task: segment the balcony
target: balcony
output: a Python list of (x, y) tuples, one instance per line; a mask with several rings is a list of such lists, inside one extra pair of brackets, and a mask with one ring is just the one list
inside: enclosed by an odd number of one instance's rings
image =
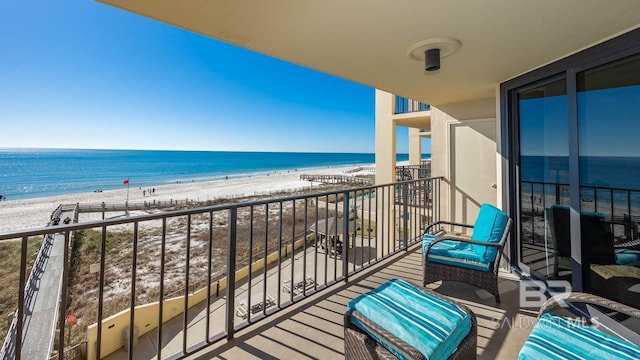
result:
[(431, 166), (430, 162), (425, 162), (420, 165), (406, 165), (396, 166), (396, 181), (404, 181), (416, 179), (425, 179), (431, 177)]
[[(445, 183), (441, 178), (420, 178), (398, 183), (218, 205), (201, 204), (197, 207), (180, 203), (176, 209), (140, 216), (125, 216), (91, 223), (65, 224), (57, 218), (74, 218), (84, 211), (97, 211), (93, 206), (61, 206), (55, 211), (49, 227), (0, 235), (0, 243), (14, 248), (18, 265), (15, 278), (6, 280), (24, 290), (8, 300), (16, 310), (2, 353), (5, 358), (34, 358), (33, 352), (43, 348), (57, 358), (183, 358), (200, 351), (257, 351), (259, 358), (298, 351), (298, 357), (312, 356), (308, 351), (326, 352), (327, 358), (341, 357), (341, 317), (347, 301), (357, 294), (395, 275), (419, 283), (421, 231), (429, 224), (440, 219), (440, 194)], [(495, 316), (521, 312), (516, 307), (493, 307), (491, 296), (475, 288), (443, 287), (464, 301), (475, 302), (478, 313), (487, 313), (489, 328)], [(44, 275), (60, 270), (60, 295), (42, 293)], [(38, 301), (51, 296), (59, 300), (54, 310), (38, 311)], [(253, 333), (263, 344), (260, 351), (245, 347)], [(506, 280), (503, 291), (510, 292), (518, 287)], [(239, 348), (234, 348), (238, 337), (248, 340)], [(488, 353), (501, 350), (488, 345)], [(45, 316), (50, 323), (40, 323)]]
[[(25, 289), (2, 304), (17, 310), (9, 327), (0, 358), (43, 358), (33, 354), (43, 348), (50, 359), (127, 359), (234, 358), (307, 358), (340, 359), (344, 357), (342, 321), (348, 301), (394, 277), (422, 285), (421, 233), (425, 226), (441, 219), (441, 194), (447, 185), (445, 179), (418, 177), (414, 179), (386, 185), (353, 188), (277, 198), (255, 199), (220, 205), (179, 203), (176, 208), (142, 216), (127, 216), (89, 223), (56, 223), (58, 217), (73, 218), (86, 211), (103, 211), (107, 208), (82, 205), (61, 206), (55, 210), (49, 227), (0, 235), (0, 245), (16, 253), (17, 265), (14, 278), (3, 277), (3, 286)], [(496, 304), (492, 295), (474, 286), (452, 282), (428, 284), (428, 288), (454, 298), (472, 308), (478, 319), (478, 358), (483, 359), (514, 359), (536, 321), (537, 310), (520, 307), (520, 278), (503, 272), (499, 283), (502, 303)], [(637, 201), (638, 191), (583, 187), (584, 200), (595, 212), (612, 210), (608, 217), (616, 219), (620, 212), (630, 214), (630, 208), (617, 206)], [(523, 183), (523, 194), (529, 194), (541, 208), (548, 208), (547, 202), (561, 204), (566, 200), (565, 184)], [(44, 273), (59, 270), (60, 290), (57, 296), (43, 292)], [(637, 229), (627, 227), (629, 221), (612, 228), (617, 242), (636, 238)], [(56, 310), (41, 311), (37, 305), (40, 299), (53, 296)], [(544, 217), (544, 213), (533, 208), (532, 217)], [(420, 167), (407, 168), (418, 172)]]
[[(408, 251), (397, 254), (372, 266), (350, 278), (348, 282), (341, 282), (300, 302), (260, 323), (237, 332), (232, 342), (220, 342), (195, 354), (189, 358), (200, 359), (218, 358), (225, 359), (247, 359), (251, 358), (272, 359), (344, 359), (343, 336), (343, 315), (348, 302), (355, 297), (393, 278), (400, 278), (419, 285), (422, 280), (421, 250), (419, 246), (413, 246)], [(518, 281), (507, 276), (500, 281), (502, 301), (498, 306), (491, 295), (472, 286), (460, 283), (430, 284), (427, 288), (436, 289), (439, 293), (456, 298), (471, 308), (478, 318), (478, 359), (515, 359), (521, 346), (535, 323), (536, 311), (518, 308)], [(154, 354), (155, 333), (140, 341), (140, 350), (144, 345), (150, 355)], [(126, 359), (126, 353), (121, 351), (109, 359)]]
[(400, 114), (430, 110), (430, 105), (422, 103), (418, 101), (409, 99), (401, 96), (395, 95), (395, 114)]

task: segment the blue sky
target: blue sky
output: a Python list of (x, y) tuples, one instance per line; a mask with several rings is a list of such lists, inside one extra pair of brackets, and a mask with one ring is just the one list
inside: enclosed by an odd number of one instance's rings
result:
[[(1, 147), (26, 147), (265, 151), (374, 152), (374, 89), (251, 52), (88, 0), (64, 1), (3, 0), (0, 4), (0, 117)], [(398, 152), (407, 153), (407, 129), (398, 127)]]
[[(637, 106), (632, 105), (640, 101), (640, 85), (611, 88), (595, 89), (578, 93), (577, 100), (578, 105), (579, 147), (579, 156), (625, 156), (640, 157), (640, 147), (637, 139), (640, 132), (640, 112)], [(521, 119), (520, 130), (521, 154), (527, 156), (569, 156), (569, 146), (568, 101), (566, 95), (529, 99), (520, 102), (520, 113)]]

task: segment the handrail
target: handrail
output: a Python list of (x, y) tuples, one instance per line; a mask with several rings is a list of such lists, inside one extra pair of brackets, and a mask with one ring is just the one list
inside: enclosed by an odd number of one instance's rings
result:
[[(415, 182), (415, 180), (410, 180), (382, 185), (374, 185), (359, 187), (354, 187), (341, 190), (325, 191), (304, 195), (292, 195), (281, 197), (262, 199), (239, 203), (219, 204), (187, 209), (174, 210), (156, 214), (149, 214), (135, 215), (123, 218), (99, 220), (75, 224), (61, 224), (53, 228), (44, 227), (31, 229), (24, 229), (8, 232), (0, 233), (0, 242), (17, 238), (35, 236), (66, 231), (75, 231), (89, 229), (98, 227), (119, 225), (136, 222), (154, 220), (159, 220), (164, 218), (191, 215), (208, 212), (213, 212), (243, 207), (260, 206), (269, 203), (290, 201), (312, 196), (315, 197), (322, 197), (338, 193), (367, 190), (371, 190), (380, 187), (406, 184)], [(433, 177), (420, 180), (442, 180), (444, 177)]]
[[(246, 201), (181, 209), (80, 223), (61, 224), (42, 228), (20, 230), (0, 234), (0, 241), (44, 235), (47, 240), (58, 232), (69, 236), (72, 232), (89, 229), (102, 229), (100, 269), (104, 269), (106, 233), (119, 225), (130, 224), (136, 229), (143, 222), (162, 220), (163, 224), (174, 218), (186, 218), (187, 224), (171, 231), (186, 237), (186, 246), (201, 233), (191, 234), (191, 216), (204, 215), (213, 219), (213, 213), (223, 215), (228, 222), (222, 227), (218, 225), (210, 226), (208, 248), (211, 249), (212, 233), (215, 227), (228, 232), (226, 276), (223, 287), (229, 292), (225, 298), (232, 311), (227, 313), (227, 337), (232, 338), (234, 332), (290, 305), (282, 300), (290, 296), (278, 293), (274, 298), (277, 306), (254, 316), (249, 314), (247, 320), (249, 324), (239, 324), (233, 319), (235, 298), (233, 293), (242, 282), (248, 282), (248, 299), (250, 295), (252, 278), (261, 276), (267, 278), (267, 268), (275, 268), (280, 289), (282, 280), (290, 278), (297, 282), (300, 275), (306, 280), (308, 274), (317, 282), (312, 288), (303, 290), (299, 295), (294, 291), (290, 292), (291, 302), (297, 301), (294, 296), (304, 297), (347, 279), (350, 275), (400, 251), (419, 240), (422, 228), (429, 222), (440, 220), (439, 197), (442, 177), (419, 179), (382, 185), (372, 185)], [(313, 221), (334, 218), (353, 216), (363, 220), (359, 223), (364, 229), (354, 229), (350, 221), (343, 221), (344, 228), (337, 230), (344, 242), (341, 252), (332, 257), (328, 252), (324, 258), (325, 265), (307, 274), (305, 265), (294, 262), (292, 255), (303, 257), (305, 261), (319, 261), (319, 247), (307, 254), (311, 247), (307, 241), (299, 242), (300, 239), (307, 239)], [(250, 250), (255, 244), (270, 250), (254, 258), (249, 251), (248, 261), (241, 261), (245, 254), (233, 252), (238, 235), (235, 228), (250, 226), (263, 227), (264, 235), (250, 235), (247, 245)], [(104, 290), (104, 271), (101, 271), (97, 287), (99, 304), (98, 321), (93, 339), (115, 336), (120, 327), (102, 326), (108, 312), (103, 312)], [(201, 295), (210, 293), (211, 285), (204, 291), (185, 285), (183, 293), (184, 305), (183, 313), (187, 314), (193, 301), (212, 300)], [(350, 244), (356, 246), (361, 246), (379, 250), (364, 257), (365, 252), (358, 252), (359, 258), (349, 262)], [(88, 351), (106, 355), (114, 349), (101, 348), (101, 341), (90, 340)], [(264, 213), (276, 211), (273, 220), (270, 216), (253, 219), (254, 208)], [(217, 294), (214, 275), (209, 271), (205, 281), (214, 286), (212, 293)], [(131, 267), (131, 283), (134, 290), (137, 262), (133, 260)], [(126, 315), (127, 320), (118, 320), (121, 325), (124, 321), (132, 334), (134, 325)], [(293, 204), (290, 212), (283, 216), (283, 202)], [(35, 269), (25, 283), (25, 290), (37, 274)], [(133, 244), (137, 244), (139, 232), (133, 231)], [(157, 306), (162, 307), (163, 299), (169, 301), (163, 293)], [(74, 208), (82, 213), (83, 204), (75, 204)], [(166, 231), (164, 224), (162, 234), (155, 237), (165, 239)], [(304, 225), (296, 216), (296, 211), (303, 211), (298, 216), (304, 218)], [(187, 269), (190, 265), (190, 259), (187, 255), (184, 260)], [(267, 227), (275, 230), (276, 237), (267, 232)], [(190, 284), (188, 272), (183, 283)], [(46, 252), (45, 244), (51, 241), (44, 241), (41, 252)], [(137, 309), (133, 305), (129, 311), (132, 315)], [(158, 326), (161, 337), (163, 320)], [(314, 238), (319, 239), (319, 233), (316, 228)], [(136, 294), (132, 289), (130, 296), (135, 299)], [(162, 240), (162, 252), (167, 247)], [(218, 340), (208, 340), (203, 346)], [(189, 352), (184, 348), (181, 357)], [(247, 277), (246, 272), (257, 274)], [(201, 284), (203, 279), (197, 278), (197, 283)], [(342, 265), (337, 267), (337, 261), (342, 261)], [(298, 268), (300, 273), (294, 271), (294, 265)], [(237, 264), (248, 268), (236, 268)], [(340, 199), (330, 203), (331, 198)], [(59, 322), (63, 322), (62, 317), (57, 317)], [(286, 221), (287, 230), (282, 229)], [(161, 256), (161, 270), (164, 261)], [(260, 266), (265, 270), (256, 271)], [(374, 230), (364, 230), (373, 226)], [(291, 268), (285, 271), (282, 266)], [(27, 304), (30, 297), (26, 294)], [(299, 205), (302, 210), (295, 210)], [(217, 240), (223, 235), (216, 235)], [(66, 272), (63, 277), (71, 275)], [(333, 274), (327, 273), (329, 268)], [(243, 215), (239, 216), (239, 209)]]
[[(601, 187), (589, 185), (580, 185), (579, 189), (580, 193), (581, 207), (580, 211), (592, 211), (604, 213), (612, 223), (615, 238), (626, 238), (626, 241), (633, 241), (639, 236), (640, 230), (635, 223), (639, 222), (636, 215), (632, 210), (640, 197), (640, 189), (633, 189), (613, 187)], [(570, 188), (568, 183), (536, 181), (530, 181), (522, 180), (520, 187), (521, 195), (529, 200), (527, 204), (522, 206), (522, 213), (526, 215), (523, 221), (532, 221), (536, 218), (544, 219), (544, 210), (555, 204), (569, 205)], [(538, 241), (543, 241), (544, 237), (534, 232), (529, 240), (534, 243)]]
[[(36, 259), (33, 264), (28, 278), (25, 284), (24, 292), (25, 306), (31, 303), (35, 291), (34, 287), (35, 277), (41, 275), (43, 271), (42, 267), (46, 261), (45, 254), (49, 252), (54, 240), (53, 235), (50, 233), (44, 237)], [(6, 359), (8, 354), (10, 355), (14, 349), (15, 342), (16, 330), (19, 310), (16, 310), (2, 347), (0, 350), (0, 359)], [(60, 215), (62, 207), (60, 204), (52, 213), (51, 218), (52, 219)], [(52, 226), (53, 220), (47, 225)], [(26, 334), (22, 334), (23, 338)]]

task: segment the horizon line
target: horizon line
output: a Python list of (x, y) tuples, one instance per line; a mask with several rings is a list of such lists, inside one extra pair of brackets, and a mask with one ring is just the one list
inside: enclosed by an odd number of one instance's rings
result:
[[(375, 155), (375, 152), (342, 152), (320, 151), (289, 151), (267, 150), (224, 150), (202, 149), (145, 149), (123, 148), (114, 148), (110, 149), (102, 148), (80, 148), (46, 147), (0, 147), (0, 151), (7, 150), (23, 150), (27, 151), (32, 150), (51, 150), (74, 151), (163, 151), (186, 152), (224, 152), (247, 153), (295, 153), (318, 154), (352, 154)], [(410, 155), (407, 153), (396, 153), (396, 155)], [(424, 153), (421, 155), (431, 155), (431, 153)]]

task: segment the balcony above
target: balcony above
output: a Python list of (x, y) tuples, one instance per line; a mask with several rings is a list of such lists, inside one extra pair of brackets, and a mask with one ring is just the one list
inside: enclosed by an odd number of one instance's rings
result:
[(416, 112), (426, 111), (430, 110), (430, 106), (421, 102), (396, 95), (395, 98), (395, 114), (400, 114)]

